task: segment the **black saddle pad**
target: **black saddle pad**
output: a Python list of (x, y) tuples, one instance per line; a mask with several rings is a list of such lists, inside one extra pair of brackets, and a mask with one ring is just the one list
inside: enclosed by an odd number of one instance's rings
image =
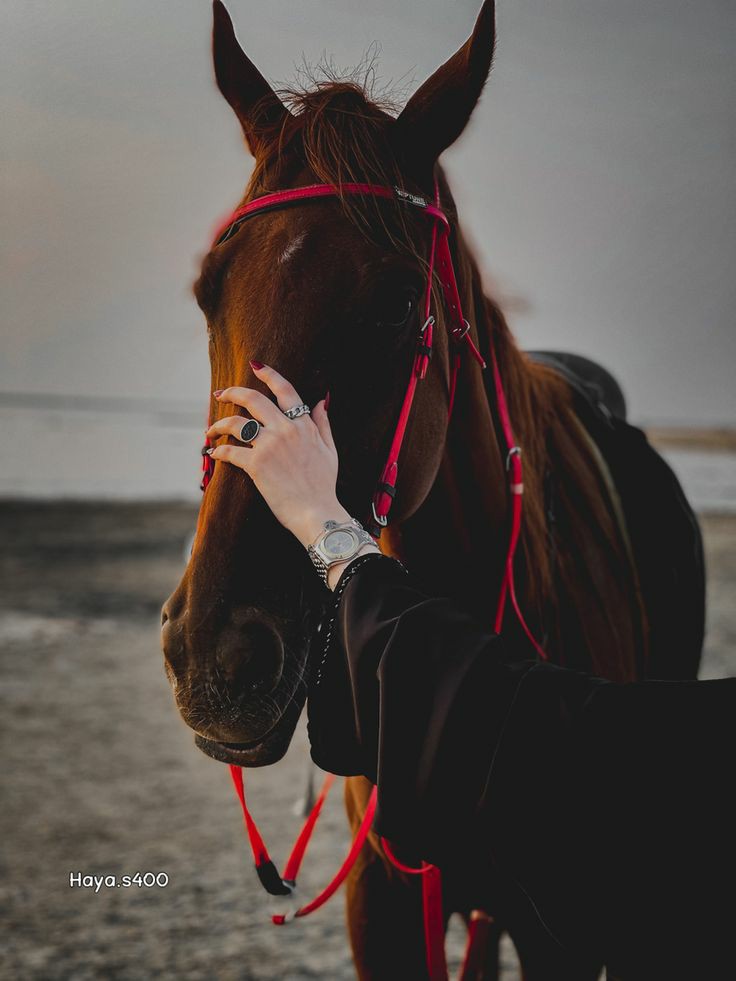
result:
[(675, 474), (659, 453), (652, 447), (643, 431), (627, 422), (625, 400), (618, 383), (605, 369), (584, 357), (557, 352), (527, 352), (529, 357), (556, 370), (568, 381), (573, 393), (576, 412), (605, 459), (620, 498), (633, 551), (650, 628), (647, 677), (664, 679), (687, 679), (697, 677), (705, 631), (705, 568), (702, 539), (697, 519)]
[(563, 376), (604, 414), (625, 420), (628, 415), (624, 393), (615, 378), (602, 366), (588, 358), (567, 352), (527, 351), (527, 355), (537, 362), (549, 366)]

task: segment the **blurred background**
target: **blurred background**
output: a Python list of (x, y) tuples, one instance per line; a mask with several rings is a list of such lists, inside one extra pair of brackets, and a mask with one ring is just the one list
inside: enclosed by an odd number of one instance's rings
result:
[[(4, 826), (5, 978), (351, 978), (340, 905), (289, 931), (271, 930), (261, 909), (225, 769), (198, 755), (171, 702), (158, 651), (157, 610), (181, 573), (184, 542), (196, 518), (201, 443), (209, 379), (204, 321), (190, 293), (212, 227), (240, 198), (251, 166), (235, 117), (214, 86), (210, 54), (211, 8), (208, 0), (103, 4), (89, 0), (5, 0), (0, 11), (0, 105), (2, 109), (2, 347), (0, 353), (0, 500), (5, 778), (9, 781)], [(709, 631), (703, 677), (734, 673), (736, 550), (736, 331), (733, 327), (736, 255), (734, 5), (727, 0), (548, 0), (500, 0), (495, 68), (467, 132), (443, 158), (465, 228), (474, 244), (490, 289), (501, 297), (521, 346), (566, 349), (593, 356), (614, 372), (626, 392), (633, 421), (644, 426), (674, 466), (703, 518), (710, 574)], [(377, 53), (377, 82), (403, 102), (470, 34), (480, 0), (300, 0), (229, 0), (241, 44), (274, 85), (298, 80), (299, 65), (327, 58), (346, 69)], [(254, 801), (283, 853), (307, 766), (303, 732), (286, 761), (271, 772), (253, 774)], [(133, 872), (166, 870), (166, 889), (73, 890), (68, 872)], [(316, 886), (337, 861), (347, 838), (337, 793), (311, 866)], [(506, 978), (516, 977), (508, 949)]]

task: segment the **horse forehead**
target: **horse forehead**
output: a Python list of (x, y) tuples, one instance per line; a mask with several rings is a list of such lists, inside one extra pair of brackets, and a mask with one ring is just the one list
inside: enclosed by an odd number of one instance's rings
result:
[(301, 231), (292, 237), (277, 257), (277, 264), (282, 265), (287, 263), (303, 248), (307, 235), (306, 231)]

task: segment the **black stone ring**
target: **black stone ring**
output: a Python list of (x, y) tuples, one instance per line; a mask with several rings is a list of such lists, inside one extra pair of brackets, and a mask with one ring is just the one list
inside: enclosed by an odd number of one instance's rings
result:
[(239, 440), (244, 443), (251, 443), (258, 435), (262, 426), (256, 419), (250, 419), (245, 422), (240, 431)]

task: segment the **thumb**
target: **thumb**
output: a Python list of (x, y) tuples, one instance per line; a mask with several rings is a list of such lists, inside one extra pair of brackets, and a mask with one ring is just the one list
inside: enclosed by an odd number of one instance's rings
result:
[(316, 404), (312, 411), (311, 416), (323, 440), (327, 446), (334, 450), (336, 449), (326, 408), (325, 407), (325, 398)]

